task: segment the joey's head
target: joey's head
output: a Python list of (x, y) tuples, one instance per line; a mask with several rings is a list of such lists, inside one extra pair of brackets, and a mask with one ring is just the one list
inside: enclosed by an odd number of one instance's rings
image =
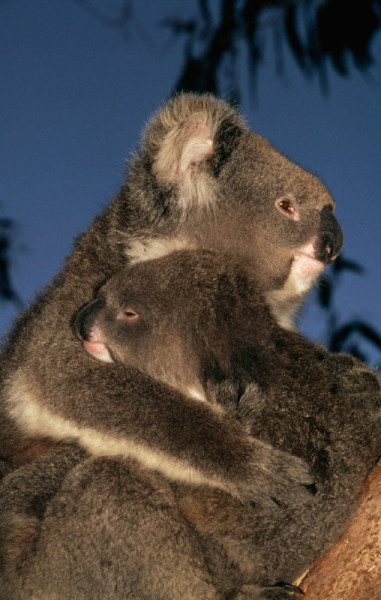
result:
[(180, 247), (207, 248), (235, 253), (251, 260), (256, 270), (258, 283), (266, 294), (275, 315), (282, 324), (290, 326), (292, 313), (315, 282), (325, 265), (330, 264), (341, 251), (343, 239), (340, 227), (334, 215), (334, 202), (328, 190), (317, 177), (289, 160), (258, 135), (250, 131), (244, 121), (230, 105), (209, 95), (181, 94), (167, 103), (153, 118), (144, 136), (141, 152), (133, 166), (131, 176), (131, 186), (140, 209), (156, 214), (156, 224), (166, 222), (164, 233), (169, 233), (169, 242), (153, 245), (152, 254), (148, 244), (140, 255), (132, 250), (131, 255), (135, 260), (148, 259)]
[(250, 340), (267, 348), (270, 344), (272, 321), (269, 311), (247, 273), (246, 266), (229, 259), (224, 255), (202, 250), (190, 251), (172, 252), (161, 258), (143, 262), (125, 268), (114, 275), (100, 290), (96, 299), (83, 307), (76, 317), (75, 328), (86, 350), (97, 359), (107, 362), (119, 362), (136, 368), (187, 393), (203, 398), (207, 396), (208, 384), (235, 376), (234, 357), (238, 352), (236, 340), (243, 340), (249, 327), (254, 334)]
[[(215, 353), (221, 352), (221, 343), (217, 343), (213, 286), (207, 286), (211, 273), (203, 269), (195, 253), (184, 251), (167, 255), (163, 257), (129, 266), (118, 272), (101, 288), (95, 300), (84, 306), (75, 318), (75, 328), (86, 350), (97, 359), (107, 362), (119, 362), (136, 368), (183, 391), (205, 399), (205, 378), (206, 364), (214, 361)], [(210, 348), (213, 358), (206, 357)]]

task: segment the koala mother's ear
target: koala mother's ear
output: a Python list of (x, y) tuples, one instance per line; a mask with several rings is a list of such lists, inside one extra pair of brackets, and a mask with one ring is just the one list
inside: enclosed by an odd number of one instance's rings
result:
[(176, 124), (171, 128), (163, 139), (157, 152), (153, 165), (153, 172), (159, 185), (166, 188), (175, 186), (178, 191), (178, 197), (184, 209), (193, 204), (201, 208), (206, 207), (214, 201), (214, 179), (206, 162), (214, 153), (213, 133), (210, 126), (206, 123), (205, 114), (201, 113), (193, 113), (185, 122)]
[(166, 190), (173, 190), (177, 195), (178, 201), (183, 208), (188, 210), (190, 206), (197, 208), (205, 208), (215, 205), (216, 180), (215, 173), (215, 165), (212, 167), (212, 160), (221, 155), (220, 146), (222, 146), (221, 129), (243, 128), (243, 122), (232, 107), (209, 95), (181, 94), (166, 104), (151, 122), (146, 133), (145, 139), (152, 162), (152, 172), (158, 185)]
[(201, 113), (196, 113), (189, 116), (188, 120), (183, 123), (178, 123), (173, 126), (164, 138), (158, 150), (153, 166), (153, 170), (159, 183), (164, 184), (175, 184), (182, 185), (187, 178), (196, 172), (200, 164), (212, 155), (214, 150), (213, 143), (213, 135), (210, 127), (205, 121), (205, 115)]

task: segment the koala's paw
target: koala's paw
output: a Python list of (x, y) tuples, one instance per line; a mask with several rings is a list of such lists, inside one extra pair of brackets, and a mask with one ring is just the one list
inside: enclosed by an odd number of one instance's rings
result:
[(381, 408), (381, 382), (379, 376), (364, 363), (350, 355), (342, 353), (335, 354), (326, 352), (322, 355), (320, 363), (325, 372), (329, 378), (331, 386), (330, 390), (332, 394), (345, 395), (354, 407), (362, 407), (373, 411)]
[(254, 440), (255, 462), (250, 463), (251, 473), (247, 480), (249, 488), (247, 492), (251, 502), (259, 506), (287, 506), (309, 502), (315, 490), (314, 483), (308, 464), (300, 458), (275, 448), (258, 440)]

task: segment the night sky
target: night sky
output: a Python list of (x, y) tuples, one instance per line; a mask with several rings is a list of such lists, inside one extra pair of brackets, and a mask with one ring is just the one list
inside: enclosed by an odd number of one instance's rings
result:
[[(104, 26), (78, 6), (73, 0), (1, 0), (0, 5), (0, 215), (16, 219), (17, 227), (12, 267), (14, 286), (24, 301), (28, 303), (61, 267), (63, 259), (70, 251), (74, 237), (88, 226), (92, 219), (109, 201), (122, 181), (129, 157), (138, 144), (141, 130), (154, 110), (169, 97), (182, 64), (182, 45), (159, 25), (165, 17), (190, 15), (197, 2), (174, 0), (140, 0), (135, 2), (134, 16), (125, 40), (118, 30)], [(381, 37), (378, 33), (373, 45), (376, 63), (367, 75), (353, 71), (349, 78), (341, 78), (330, 69), (330, 94), (323, 97), (317, 78), (305, 80), (286, 51), (284, 79), (276, 75), (271, 36), (266, 43), (265, 61), (259, 68), (256, 101), (251, 96), (247, 78), (247, 63), (244, 49), (239, 65), (243, 112), (253, 130), (267, 138), (289, 157), (317, 174), (330, 189), (337, 203), (337, 215), (345, 234), (344, 254), (366, 266), (366, 275), (345, 274), (335, 298), (341, 322), (354, 317), (362, 318), (381, 331), (381, 269), (380, 265), (381, 201)], [(302, 331), (323, 342), (326, 329), (325, 314), (310, 301), (301, 323)], [(0, 307), (0, 332), (5, 333), (17, 311), (4, 302)], [(365, 347), (372, 363), (380, 362), (380, 353)]]

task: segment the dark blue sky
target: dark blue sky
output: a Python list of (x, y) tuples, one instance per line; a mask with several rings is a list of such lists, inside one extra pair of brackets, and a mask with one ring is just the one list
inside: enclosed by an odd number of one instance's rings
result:
[[(196, 3), (189, 0), (137, 0), (128, 40), (124, 40), (117, 30), (106, 28), (77, 6), (73, 0), (1, 0), (0, 5), (0, 69), (1, 77), (0, 114), (0, 214), (14, 218), (19, 225), (13, 264), (14, 285), (26, 302), (59, 270), (64, 256), (70, 252), (73, 237), (84, 229), (118, 189), (126, 167), (126, 159), (138, 144), (141, 129), (157, 106), (167, 98), (179, 72), (182, 54), (181, 44), (172, 40), (168, 32), (157, 26), (164, 17), (190, 14)], [(243, 103), (242, 110), (253, 129), (265, 137), (294, 160), (318, 174), (332, 191), (337, 203), (337, 214), (345, 233), (345, 254), (367, 267), (366, 276), (344, 275), (336, 300), (343, 320), (356, 316), (363, 318), (381, 330), (380, 298), (381, 294), (380, 240), (381, 228), (381, 38), (379, 34), (372, 46), (378, 61), (367, 77), (356, 72), (345, 80), (330, 72), (331, 91), (329, 97), (322, 97), (317, 79), (307, 82), (297, 70), (291, 58), (286, 54), (286, 72), (283, 82), (275, 73), (271, 37), (267, 41), (265, 61), (259, 70), (257, 104), (251, 102), (247, 82), (244, 50), (240, 62)], [(322, 339), (325, 329), (324, 313), (311, 306), (305, 312), (302, 327), (309, 335)], [(0, 333), (6, 332), (15, 313), (11, 306), (0, 304)], [(372, 352), (372, 360), (376, 361), (379, 354)], [(119, 5), (117, 0), (107, 6)]]

